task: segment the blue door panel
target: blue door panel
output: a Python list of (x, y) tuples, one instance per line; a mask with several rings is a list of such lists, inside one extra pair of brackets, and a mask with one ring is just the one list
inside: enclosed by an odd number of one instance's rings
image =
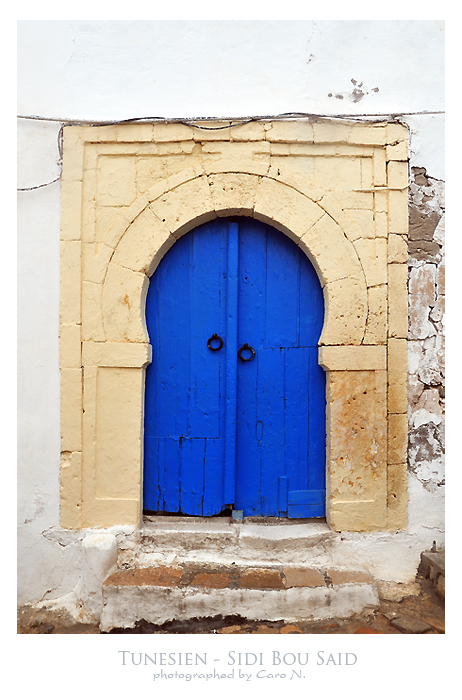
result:
[[(309, 492), (325, 493), (325, 376), (317, 361), (317, 345), (323, 324), (324, 308), (322, 290), (314, 268), (299, 248), (287, 236), (253, 219), (240, 218), (235, 220), (219, 219), (203, 225), (179, 239), (163, 259), (151, 281), (146, 301), (146, 320), (154, 357), (146, 372), (144, 509), (204, 516), (218, 513), (229, 503), (246, 515), (301, 517), (322, 517), (325, 512), (324, 500), (312, 502)], [(238, 359), (237, 350), (246, 342), (256, 353), (249, 362)], [(207, 340), (215, 333), (223, 339), (223, 346), (215, 351), (207, 346)]]

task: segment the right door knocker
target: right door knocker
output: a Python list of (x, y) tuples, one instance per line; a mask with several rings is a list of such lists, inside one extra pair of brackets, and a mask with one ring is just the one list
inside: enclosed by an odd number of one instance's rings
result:
[[(253, 359), (255, 355), (255, 351), (251, 346), (246, 343), (244, 343), (238, 351), (238, 357), (239, 357), (241, 361), (245, 362), (249, 361)], [(251, 354), (250, 357), (244, 357), (242, 354), (243, 351), (250, 351)]]

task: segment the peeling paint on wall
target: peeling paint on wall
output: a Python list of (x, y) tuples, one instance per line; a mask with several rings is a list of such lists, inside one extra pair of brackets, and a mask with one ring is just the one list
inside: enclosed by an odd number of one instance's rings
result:
[(444, 183), (427, 175), (425, 168), (412, 167), (411, 174), (409, 220), (409, 257), (408, 261), (409, 277), (409, 336), (408, 355), (409, 371), (408, 394), (409, 443), (408, 454), (408, 467), (428, 491), (433, 492), (444, 484), (444, 433), (445, 387), (444, 341), (445, 318), (444, 313), (445, 300), (444, 203)]

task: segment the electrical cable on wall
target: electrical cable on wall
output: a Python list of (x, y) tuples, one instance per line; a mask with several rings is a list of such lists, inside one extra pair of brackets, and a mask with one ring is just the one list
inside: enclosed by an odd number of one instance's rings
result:
[[(271, 121), (283, 119), (347, 119), (351, 121), (374, 118), (385, 121), (391, 119), (400, 123), (400, 118), (408, 116), (444, 114), (446, 111), (421, 111), (417, 112), (405, 112), (381, 114), (322, 114), (295, 112), (285, 113), (277, 115), (253, 116), (238, 118), (223, 118), (201, 117), (191, 119), (155, 117), (136, 117), (122, 120), (108, 121), (73, 120), (33, 115), (18, 115), (17, 119), (57, 122), (61, 124), (58, 134), (58, 149), (60, 158), (58, 162), (62, 169), (62, 134), (65, 126), (85, 126), (92, 127), (109, 126), (136, 123), (176, 123), (203, 130), (221, 130), (235, 127), (258, 121)], [(61, 177), (61, 171), (59, 176), (51, 181), (35, 186), (23, 188), (17, 188), (17, 191), (29, 191), (42, 188), (57, 182)], [(202, 121), (229, 121), (229, 124), (214, 127), (201, 125), (196, 123)]]

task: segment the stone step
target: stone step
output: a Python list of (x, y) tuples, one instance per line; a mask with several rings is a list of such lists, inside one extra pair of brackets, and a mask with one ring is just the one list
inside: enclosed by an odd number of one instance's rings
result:
[(444, 599), (445, 597), (445, 552), (428, 550), (421, 553), (421, 559), (418, 572), (425, 578), (429, 579), (432, 583), (437, 593)]
[(376, 582), (366, 570), (321, 569), (299, 565), (255, 566), (217, 564), (189, 561), (175, 564), (119, 569), (110, 575), (103, 584), (103, 607), (100, 631), (107, 632), (115, 628), (133, 628), (139, 620), (159, 625), (168, 621), (234, 615), (253, 620), (264, 619), (272, 621), (281, 620), (292, 622), (303, 620), (318, 620), (336, 617), (348, 617), (364, 610), (378, 607), (379, 601)]
[(253, 562), (273, 564), (283, 563), (326, 564), (326, 549), (337, 543), (340, 538), (339, 534), (332, 531), (324, 520), (292, 520), (273, 518), (245, 518), (241, 521), (228, 517), (195, 518), (191, 517), (146, 517), (142, 529), (118, 543), (120, 565), (145, 567), (187, 559), (197, 561), (226, 564)]

